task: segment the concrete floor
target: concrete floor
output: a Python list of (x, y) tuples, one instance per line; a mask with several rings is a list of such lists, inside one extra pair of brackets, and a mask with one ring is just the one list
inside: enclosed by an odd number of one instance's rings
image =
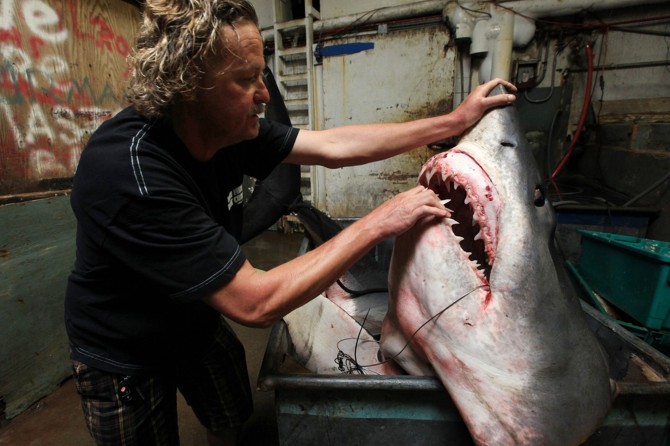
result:
[[(78, 396), (74, 388), (73, 380), (67, 380), (59, 389), (13, 419), (0, 430), (0, 445), (15, 446), (95, 446), (85, 426)], [(267, 270), (296, 256), (303, 238), (302, 234), (284, 234), (267, 231), (243, 246), (244, 251), (252, 264), (257, 268)], [(273, 392), (254, 391), (255, 412), (245, 429), (241, 444), (247, 446), (271, 446), (278, 445)], [(231, 323), (246, 348), (251, 385), (255, 386), (265, 350), (270, 329), (252, 329)], [(198, 446), (207, 444), (205, 432), (180, 394), (179, 399), (179, 427), (182, 446)]]

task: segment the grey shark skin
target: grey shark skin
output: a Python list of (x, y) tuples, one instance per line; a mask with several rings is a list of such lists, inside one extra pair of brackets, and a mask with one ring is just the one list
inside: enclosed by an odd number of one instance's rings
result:
[[(435, 191), (443, 199), (452, 199), (445, 207), (453, 211), (450, 219), (422, 223), (396, 239), (389, 274), (389, 309), (383, 324), (381, 338), (384, 357), (395, 361), (411, 375), (438, 375), (458, 408), (475, 442), (481, 445), (576, 445), (582, 443), (595, 431), (607, 414), (613, 398), (606, 357), (586, 322), (578, 302), (563, 279), (562, 265), (555, 260), (553, 245), (554, 213), (542, 192), (540, 175), (519, 127), (516, 110), (510, 106), (492, 110), (449, 151), (436, 155), (424, 165), (418, 182)], [(503, 87), (497, 87), (492, 94), (503, 94)]]

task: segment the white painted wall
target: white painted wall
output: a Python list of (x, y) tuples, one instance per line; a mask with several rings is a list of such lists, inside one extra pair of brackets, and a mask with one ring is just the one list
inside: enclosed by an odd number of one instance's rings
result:
[[(597, 70), (598, 63), (607, 67), (625, 64), (642, 64), (650, 62), (659, 62), (667, 60), (670, 49), (670, 37), (663, 37), (658, 35), (629, 33), (611, 29), (603, 39), (602, 33), (593, 33), (595, 43), (592, 47), (595, 67), (594, 84), (597, 80), (596, 75), (602, 75), (605, 83), (603, 100), (608, 101), (631, 99), (643, 99), (663, 97), (670, 97), (670, 70), (669, 66)], [(602, 21), (612, 23), (665, 16), (670, 12), (670, 3), (663, 5), (649, 5), (637, 11), (626, 9), (625, 13), (615, 10), (609, 11)], [(574, 66), (575, 54), (566, 48), (557, 60), (557, 67), (560, 71)], [(651, 25), (644, 27), (645, 30), (659, 33), (669, 33), (669, 28), (666, 22), (659, 25)], [(547, 88), (550, 84), (550, 74), (549, 72), (540, 86)], [(537, 51), (530, 47), (530, 58), (539, 58)], [(594, 97), (600, 100), (600, 91), (597, 85)], [(585, 53), (581, 48), (579, 56), (583, 59)], [(555, 48), (555, 41), (551, 47), (552, 55)], [(523, 50), (516, 55), (523, 58)], [(550, 68), (554, 68), (550, 59)], [(561, 77), (556, 76), (557, 83)]]
[[(316, 88), (319, 107), (318, 128), (331, 128), (344, 125), (377, 122), (401, 122), (448, 112), (451, 108), (453, 85), (454, 52), (444, 50), (449, 38), (445, 26), (434, 26), (418, 30), (393, 32), (355, 40), (375, 43), (374, 49), (351, 55), (325, 58), (322, 66), (317, 67), (319, 83)], [(362, 216), (388, 198), (415, 185), (421, 165), (434, 153), (424, 147), (408, 154), (372, 164), (335, 170), (316, 168), (313, 189), (314, 204), (334, 217), (349, 217)], [(342, 39), (329, 45), (354, 41)]]
[(411, 4), (417, 1), (399, 0), (339, 0), (335, 1), (325, 0), (321, 0), (321, 11), (322, 19), (326, 19), (333, 18), (355, 14), (368, 12), (378, 8)]
[(264, 29), (272, 27), (274, 23), (273, 4), (273, 0), (249, 0), (256, 10), (259, 20), (260, 29)]
[[(641, 99), (649, 98), (670, 97), (670, 66), (635, 68), (620, 70), (606, 70), (603, 74), (605, 81), (605, 93), (604, 100)], [(633, 35), (626, 33), (611, 31), (605, 43), (606, 54), (604, 62), (606, 66), (612, 64), (616, 65), (642, 63), (667, 60), (670, 49), (670, 37), (663, 39), (658, 36), (641, 34)], [(661, 32), (668, 32), (668, 24), (648, 29), (655, 29)], [(600, 41), (593, 50), (596, 61), (600, 53)], [(600, 97), (599, 90), (596, 88), (596, 98)]]
[[(460, 100), (460, 82), (453, 83), (458, 73), (455, 49), (443, 50), (450, 37), (445, 27), (437, 27), (358, 36), (326, 43), (374, 42), (374, 49), (356, 54), (327, 58), (317, 69), (316, 103), (317, 101), (317, 128), (330, 128), (341, 125), (374, 122), (398, 122), (451, 111), (455, 94)], [(413, 186), (422, 163), (433, 154), (428, 149), (422, 148), (409, 154), (372, 165), (335, 170), (315, 168), (313, 186), (314, 205), (335, 217), (360, 217), (391, 196)], [(603, 73), (605, 88), (604, 103), (625, 100), (670, 98), (670, 67), (663, 66), (655, 68), (607, 70)], [(604, 65), (668, 60), (668, 38), (639, 34), (630, 34), (609, 30)], [(348, 0), (334, 1), (322, 0), (321, 11), (323, 19), (359, 16), (378, 8), (416, 3), (408, 0)], [(666, 16), (670, 11), (670, 2), (636, 8), (599, 10), (602, 21), (615, 23), (646, 16)], [(569, 134), (573, 131), (580, 114), (586, 74), (572, 72), (569, 78), (573, 86)], [(262, 25), (271, 24), (272, 0), (252, 0), (258, 9)], [(566, 49), (551, 70), (574, 68), (574, 60), (583, 59)], [(533, 50), (534, 42), (527, 48), (516, 51), (513, 58), (539, 59), (540, 54)], [(599, 37), (593, 50), (597, 64), (602, 42)], [(667, 23), (651, 29), (668, 33)], [(548, 72), (540, 87), (549, 87), (550, 76)], [(597, 85), (593, 101), (601, 100)], [(560, 74), (555, 79), (556, 85), (562, 81)], [(591, 33), (583, 33), (586, 39)]]

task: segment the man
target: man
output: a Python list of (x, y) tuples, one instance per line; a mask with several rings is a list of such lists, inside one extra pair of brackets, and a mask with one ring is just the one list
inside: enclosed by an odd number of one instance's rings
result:
[(258, 118), (270, 96), (263, 82), (263, 44), (253, 7), (244, 0), (148, 0), (134, 56), (130, 95), (133, 105), (99, 127), (82, 154), (74, 180), (71, 201), (78, 222), (76, 263), (68, 283), (64, 315), (71, 346), (75, 381), (90, 432), (99, 445), (177, 445), (176, 388), (180, 390), (208, 432), (209, 444), (234, 444), (240, 426), (253, 410), (243, 348), (221, 315), (250, 327), (267, 327), (287, 313), (314, 298), (379, 241), (400, 234), (421, 220), (446, 217), (446, 211), (433, 192), (419, 186), (392, 198), (318, 248), (267, 272), (256, 271), (242, 253), (236, 239), (241, 231), (241, 186), (244, 173), (262, 179), (279, 163), (318, 164), (334, 168), (380, 160), (459, 133), (474, 124), (487, 109), (514, 101), (514, 95), (485, 97), (499, 81), (514, 92), (514, 86), (497, 80), (479, 87), (450, 115), (399, 124), (361, 125), (321, 131), (297, 130)]

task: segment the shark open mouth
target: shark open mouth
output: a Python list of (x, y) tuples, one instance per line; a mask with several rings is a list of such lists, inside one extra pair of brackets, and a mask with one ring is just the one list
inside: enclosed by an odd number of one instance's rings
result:
[(479, 164), (469, 156), (456, 148), (445, 153), (434, 156), (432, 160), (425, 165), (419, 176), (419, 183), (432, 190), (443, 200), (448, 200), (445, 204), (450, 213), (446, 221), (460, 245), (466, 256), (470, 260), (470, 264), (482, 281), (488, 284), (495, 260), (498, 231), (498, 218), (500, 207), (500, 200), (498, 194), (489, 177)]

